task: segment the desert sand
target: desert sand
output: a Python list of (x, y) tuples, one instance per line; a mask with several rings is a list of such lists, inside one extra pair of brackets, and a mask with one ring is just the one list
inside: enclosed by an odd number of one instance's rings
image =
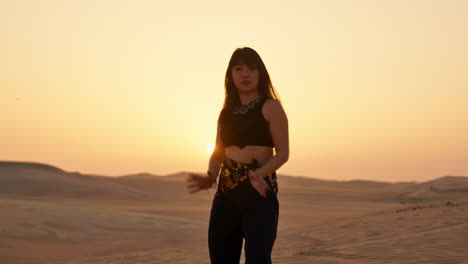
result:
[[(68, 172), (46, 164), (15, 162), (0, 162), (0, 264), (62, 263), (79, 264), (83, 263), (96, 264), (153, 263), (200, 264), (209, 263), (207, 244), (207, 230), (211, 202), (215, 189), (191, 195), (187, 193), (185, 181), (188, 174), (183, 172), (166, 176), (143, 174), (109, 177)], [(322, 264), (349, 263), (438, 263), (443, 264), (468, 263), (468, 177), (447, 176), (426, 182), (391, 183), (364, 181), (328, 181), (309, 178), (278, 175), (279, 186), (280, 214), (278, 235), (273, 253), (273, 262), (279, 264), (317, 263)]]

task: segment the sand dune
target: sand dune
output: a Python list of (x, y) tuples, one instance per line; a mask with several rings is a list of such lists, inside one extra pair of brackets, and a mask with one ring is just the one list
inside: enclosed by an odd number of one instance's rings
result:
[[(206, 238), (210, 203), (215, 190), (189, 195), (185, 188), (186, 172), (165, 176), (157, 176), (145, 173), (112, 177), (67, 172), (59, 168), (45, 164), (10, 162), (0, 162), (0, 263), (13, 264), (50, 263), (117, 263), (209, 263)], [(393, 183), (362, 181), (332, 181), (279, 175), (280, 222), (278, 236), (273, 256), (275, 263), (468, 263), (468, 191), (468, 177), (445, 177), (422, 183)]]
[(407, 202), (426, 202), (433, 201), (456, 200), (454, 201), (466, 199), (468, 192), (468, 181), (466, 177), (447, 176), (447, 177), (440, 178), (413, 186), (407, 192), (400, 196), (400, 200)]
[(167, 177), (159, 177), (149, 174), (142, 174), (130, 175), (119, 177), (111, 177), (92, 175), (86, 175), (75, 172), (69, 173), (55, 167), (42, 164), (4, 162), (0, 162), (0, 194), (5, 195), (35, 197), (52, 197), (69, 198), (92, 199), (135, 199), (140, 200), (157, 199), (161, 199), (172, 194), (180, 193), (184, 190), (183, 185), (166, 180)]

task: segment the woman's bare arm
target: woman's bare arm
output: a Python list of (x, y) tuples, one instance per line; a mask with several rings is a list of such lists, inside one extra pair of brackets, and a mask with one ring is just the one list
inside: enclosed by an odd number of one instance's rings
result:
[(275, 148), (275, 155), (271, 158), (259, 168), (255, 172), (257, 175), (263, 178), (271, 174), (279, 168), (288, 161), (289, 157), (289, 147), (288, 124), (288, 120), (285, 112), (279, 101), (271, 99), (265, 102), (264, 109), (265, 118), (269, 123), (269, 127), (272, 137)]

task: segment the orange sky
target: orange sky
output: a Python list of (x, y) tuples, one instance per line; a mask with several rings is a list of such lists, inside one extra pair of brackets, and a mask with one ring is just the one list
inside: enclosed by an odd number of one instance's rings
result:
[(223, 101), (223, 77), (232, 51), (237, 47), (250, 46), (258, 51), (266, 64), (289, 118), (291, 153), (289, 161), (278, 173), (327, 179), (363, 179), (393, 181), (422, 181), (446, 175), (468, 175), (468, 15), (468, 1), (380, 1), (368, 0), (346, 1), (148, 1), (51, 1), (0, 1), (0, 90), (0, 160), (34, 161), (52, 164), (68, 171), (114, 175), (142, 172), (165, 174), (181, 171), (206, 171), (208, 159), (207, 146), (214, 142), (217, 116)]

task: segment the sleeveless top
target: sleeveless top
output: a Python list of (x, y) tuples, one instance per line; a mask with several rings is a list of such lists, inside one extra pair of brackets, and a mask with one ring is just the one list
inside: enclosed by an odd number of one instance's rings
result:
[(262, 106), (268, 98), (266, 97), (261, 97), (251, 101), (247, 104), (224, 108), (221, 112), (218, 121), (221, 128), (220, 136), (222, 142), (225, 147), (228, 147), (233, 145), (237, 146), (241, 149), (248, 145), (274, 147), (273, 141), (269, 129), (269, 124), (265, 119), (262, 112)]

